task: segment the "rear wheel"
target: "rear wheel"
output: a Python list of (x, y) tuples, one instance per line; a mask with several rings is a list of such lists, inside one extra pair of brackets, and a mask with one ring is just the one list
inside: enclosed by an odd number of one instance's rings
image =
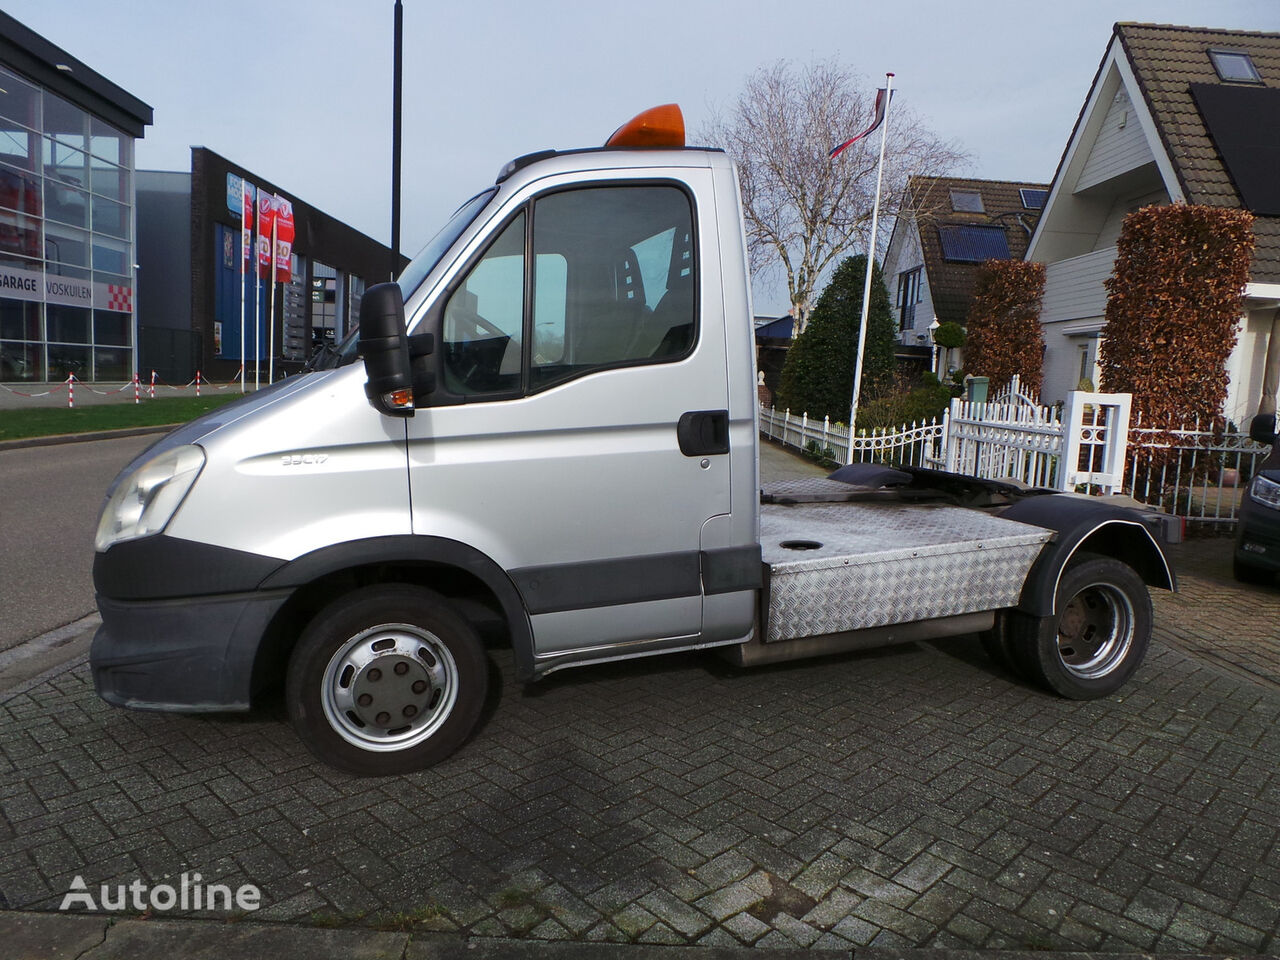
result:
[(449, 756), (466, 740), (478, 721), (487, 691), (488, 673), (485, 653), (473, 629), (441, 597), (423, 588), (404, 584), (366, 587), (343, 596), (324, 608), (305, 629), (290, 659), (286, 688), (288, 712), (295, 731), (315, 756), (333, 766), (358, 775), (400, 774), (424, 768)]
[(1023, 675), (1068, 699), (1096, 699), (1113, 693), (1126, 683), (1138, 668), (1149, 645), (1153, 618), (1151, 600), (1145, 584), (1132, 568), (1118, 560), (1086, 553), (1066, 568), (1058, 585), (1054, 616), (1038, 618), (1014, 614), (1007, 619), (1009, 649)]

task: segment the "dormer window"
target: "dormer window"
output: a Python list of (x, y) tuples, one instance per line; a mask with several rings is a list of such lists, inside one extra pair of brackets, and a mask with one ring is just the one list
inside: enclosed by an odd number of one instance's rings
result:
[(951, 189), (950, 194), (953, 212), (980, 213), (985, 212), (981, 193), (976, 191)]
[(1209, 56), (1220, 79), (1225, 82), (1261, 83), (1261, 78), (1249, 54), (1244, 52), (1213, 49), (1209, 49)]

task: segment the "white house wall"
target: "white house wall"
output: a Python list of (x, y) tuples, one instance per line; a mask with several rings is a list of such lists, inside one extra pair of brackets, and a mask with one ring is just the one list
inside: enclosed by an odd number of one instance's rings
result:
[(1141, 124), (1138, 120), (1129, 96), (1124, 87), (1120, 86), (1114, 94), (1100, 130), (1073, 190), (1079, 192), (1156, 160), (1148, 144)]
[[(900, 311), (897, 305), (898, 282), (899, 274), (923, 266), (924, 260), (921, 240), (918, 225), (914, 218), (900, 218), (897, 223), (882, 267), (885, 286), (893, 312), (895, 327), (900, 323)], [(934, 316), (934, 308), (927, 273), (922, 269), (920, 301), (916, 306), (914, 332), (926, 334)], [(920, 341), (912, 334), (900, 335), (900, 341), (908, 345), (919, 345)]]
[(1042, 324), (1055, 324), (1061, 321), (1079, 320), (1104, 315), (1107, 295), (1103, 282), (1112, 274), (1117, 249), (1112, 246), (1088, 254), (1047, 264), (1044, 296), (1040, 320)]

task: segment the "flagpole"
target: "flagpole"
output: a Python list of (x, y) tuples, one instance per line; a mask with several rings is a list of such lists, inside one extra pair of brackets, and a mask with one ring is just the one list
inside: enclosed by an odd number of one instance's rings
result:
[(849, 441), (846, 463), (852, 463), (854, 455), (854, 440), (860, 393), (873, 270), (885, 150), (890, 111), (893, 73), (886, 73), (885, 108), (877, 174), (876, 188), (865, 273), (863, 299), (858, 335), (858, 342), (849, 421)]
[(270, 307), (268, 315), (269, 368), (268, 381), (269, 385), (274, 382), (274, 327), (276, 296), (275, 260), (276, 256), (277, 224), (277, 216), (272, 215), (271, 260), (269, 265), (270, 299)]
[(239, 275), (240, 279), (240, 349), (241, 353), (240, 380), (242, 394), (245, 393), (245, 369), (247, 353), (245, 340), (246, 326), (245, 264), (249, 254), (244, 233), (244, 217), (243, 206), (245, 199), (245, 191), (243, 180), (240, 188), (242, 207), (240, 229), (240, 244), (241, 250)]

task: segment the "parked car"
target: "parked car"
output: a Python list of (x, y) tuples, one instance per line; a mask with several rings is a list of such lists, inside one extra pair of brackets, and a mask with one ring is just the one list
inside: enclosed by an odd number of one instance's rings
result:
[(1250, 437), (1257, 442), (1272, 445), (1272, 450), (1248, 485), (1240, 506), (1233, 560), (1233, 573), (1236, 580), (1245, 583), (1272, 584), (1280, 570), (1280, 450), (1276, 443), (1276, 419), (1274, 414), (1259, 414), (1250, 422)]

